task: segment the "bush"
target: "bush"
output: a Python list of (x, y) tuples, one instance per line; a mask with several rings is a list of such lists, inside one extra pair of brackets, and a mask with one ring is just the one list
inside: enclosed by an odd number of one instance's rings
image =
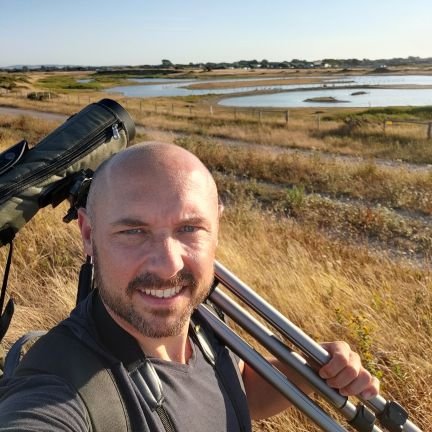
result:
[(57, 95), (51, 92), (32, 92), (27, 95), (27, 98), (31, 100), (42, 101), (49, 100), (55, 97), (57, 97)]

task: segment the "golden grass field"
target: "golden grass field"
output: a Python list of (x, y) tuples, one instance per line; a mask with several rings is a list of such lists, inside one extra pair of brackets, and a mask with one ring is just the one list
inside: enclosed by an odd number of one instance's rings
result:
[[(431, 430), (432, 418), (432, 285), (431, 204), (432, 176), (429, 168), (418, 169), (396, 159), (429, 164), (432, 142), (426, 141), (423, 130), (401, 126), (382, 134), (379, 124), (366, 123), (351, 133), (343, 133), (344, 122), (337, 119), (322, 122), (318, 131), (315, 116), (305, 110), (292, 110), (288, 128), (281, 113), (266, 114), (260, 125), (253, 113), (215, 112), (210, 116), (209, 105), (215, 102), (205, 98), (194, 100), (158, 100), (139, 105), (139, 101), (119, 99), (130, 111), (138, 124), (144, 127), (135, 141), (146, 139), (163, 139), (178, 143), (198, 154), (215, 174), (226, 208), (221, 227), (221, 238), (218, 259), (317, 341), (344, 339), (358, 351), (369, 370), (381, 378), (382, 396), (399, 401), (410, 413), (412, 420), (425, 431)], [(78, 270), (83, 258), (78, 231), (74, 223), (66, 225), (60, 220), (68, 208), (63, 204), (59, 208), (43, 210), (18, 234), (8, 292), (15, 298), (17, 310), (5, 342), (6, 346), (26, 330), (37, 328), (48, 328), (66, 316), (74, 305)], [(2, 116), (0, 120), (0, 145), (3, 149), (24, 137), (34, 144), (60, 123), (26, 117)], [(0, 96), (0, 105), (21, 106), (51, 112), (73, 113), (92, 100), (101, 99), (101, 93), (81, 94), (80, 105), (75, 95), (67, 95), (45, 102), (34, 102), (18, 97)], [(254, 431), (319, 431), (311, 422), (293, 410), (273, 418), (254, 424)], [(276, 153), (281, 147), (307, 151), (298, 155)], [(356, 156), (361, 160), (336, 160), (335, 155)], [(376, 157), (391, 161), (390, 167), (381, 165)], [(4, 264), (7, 250), (2, 248), (0, 260)]]

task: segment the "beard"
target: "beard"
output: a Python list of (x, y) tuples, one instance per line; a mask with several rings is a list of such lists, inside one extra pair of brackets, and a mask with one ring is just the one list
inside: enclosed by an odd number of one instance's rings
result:
[[(190, 271), (183, 269), (170, 279), (165, 280), (152, 273), (144, 273), (131, 280), (123, 292), (117, 286), (109, 289), (103, 278), (103, 270), (101, 269), (96, 248), (94, 248), (94, 272), (96, 285), (103, 303), (113, 312), (128, 323), (144, 336), (152, 338), (160, 338), (180, 335), (188, 323), (193, 312), (207, 297), (211, 288), (212, 278), (208, 276), (207, 280), (198, 281)], [(157, 310), (149, 309), (142, 313), (134, 306), (133, 295), (136, 291), (146, 289), (171, 288), (179, 286), (187, 287), (191, 294), (190, 302), (180, 310), (175, 306)]]

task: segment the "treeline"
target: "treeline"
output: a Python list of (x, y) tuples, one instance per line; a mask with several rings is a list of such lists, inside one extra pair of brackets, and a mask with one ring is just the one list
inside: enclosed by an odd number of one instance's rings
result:
[(303, 59), (293, 59), (290, 61), (270, 61), (266, 59), (260, 60), (241, 60), (233, 62), (203, 62), (175, 63), (167, 59), (163, 59), (159, 65), (113, 66), (87, 66), (65, 65), (20, 65), (3, 68), (0, 68), (0, 71), (7, 72), (50, 71), (96, 71), (100, 73), (111, 73), (115, 72), (128, 73), (137, 73), (137, 70), (145, 70), (146, 74), (156, 71), (161, 74), (167, 74), (175, 71), (191, 69), (200, 69), (208, 71), (222, 69), (296, 69), (327, 68), (383, 68), (391, 66), (399, 66), (432, 65), (432, 57), (424, 58), (413, 56), (403, 58), (379, 59), (361, 59), (353, 58), (345, 59), (325, 58), (321, 60), (310, 61)]

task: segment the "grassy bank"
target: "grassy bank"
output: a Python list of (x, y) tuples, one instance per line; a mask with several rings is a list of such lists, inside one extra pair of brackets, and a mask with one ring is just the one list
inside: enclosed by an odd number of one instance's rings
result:
[(23, 86), (29, 82), (29, 81), (28, 77), (24, 74), (6, 74), (0, 73), (0, 89), (11, 90), (17, 89)]

